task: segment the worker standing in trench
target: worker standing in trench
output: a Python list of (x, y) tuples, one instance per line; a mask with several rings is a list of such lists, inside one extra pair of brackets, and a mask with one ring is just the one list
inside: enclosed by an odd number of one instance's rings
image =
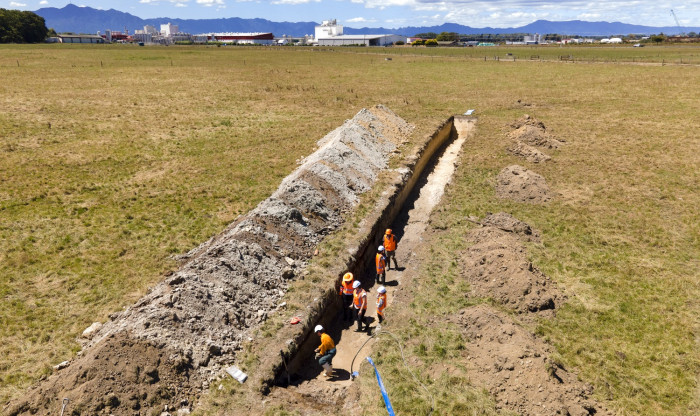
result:
[(376, 273), (376, 282), (384, 284), (386, 277), (386, 262), (387, 260), (385, 256), (385, 250), (383, 246), (379, 246), (378, 251), (375, 257)]
[(384, 321), (384, 310), (387, 305), (387, 298), (386, 289), (384, 286), (380, 286), (377, 291), (376, 309), (379, 325)]
[(353, 286), (354, 280), (354, 275), (348, 271), (343, 277), (340, 288), (340, 294), (342, 302), (343, 308), (343, 320), (346, 322), (352, 322), (353, 318), (353, 313), (351, 309), (353, 301), (353, 294), (354, 290)]
[(391, 267), (391, 259), (393, 258), (396, 271), (398, 270), (398, 266), (396, 258), (395, 253), (397, 246), (396, 238), (391, 229), (387, 229), (383, 238), (383, 246), (385, 250), (386, 262), (386, 266), (390, 271)]
[(367, 310), (367, 295), (366, 291), (362, 288), (359, 280), (356, 280), (353, 284), (354, 291), (353, 294), (353, 302), (352, 307), (356, 314), (357, 324), (358, 322), (357, 332), (361, 332), (363, 324), (365, 325), (365, 329), (369, 332), (369, 325), (366, 321), (365, 315)]

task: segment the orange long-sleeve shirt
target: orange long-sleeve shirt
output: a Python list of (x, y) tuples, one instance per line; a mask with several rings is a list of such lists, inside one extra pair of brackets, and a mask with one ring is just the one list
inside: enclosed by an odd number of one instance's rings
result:
[(321, 344), (319, 348), (319, 353), (320, 355), (324, 355), (330, 350), (336, 347), (331, 337), (325, 333), (321, 333)]

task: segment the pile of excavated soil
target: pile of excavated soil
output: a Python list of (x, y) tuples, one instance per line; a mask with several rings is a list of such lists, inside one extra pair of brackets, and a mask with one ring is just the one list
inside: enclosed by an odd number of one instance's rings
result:
[(548, 155), (536, 148), (520, 141), (514, 141), (507, 149), (510, 153), (516, 156), (521, 157), (532, 163), (540, 163), (545, 162), (552, 159)]
[(510, 233), (514, 233), (521, 241), (539, 241), (539, 233), (528, 224), (515, 218), (512, 215), (502, 212), (494, 214), (488, 213), (487, 215), (480, 223), (485, 226), (491, 226)]
[[(486, 218), (481, 224), (494, 224), (471, 230), (466, 239), (473, 243), (467, 250), (463, 257), (463, 277), (469, 282), (472, 293), (477, 297), (490, 298), (503, 305), (520, 313), (553, 310), (563, 301), (564, 297), (553, 282), (533, 265), (528, 259), (527, 251), (522, 241), (529, 241), (533, 235), (532, 229), (526, 224), (505, 213), (499, 213)], [(514, 231), (506, 231), (509, 227)]]
[(549, 188), (546, 183), (545, 179), (541, 176), (519, 165), (512, 165), (503, 169), (497, 177), (496, 190), (497, 197), (504, 199), (509, 199), (518, 202), (523, 202), (539, 204), (548, 202), (552, 199)]
[(63, 396), (71, 400), (66, 414), (96, 414), (100, 412), (117, 415), (149, 414), (167, 407), (173, 411), (187, 412), (202, 390), (228, 366), (234, 362), (244, 343), (252, 341), (249, 334), (278, 309), (290, 281), (302, 273), (316, 246), (324, 236), (342, 224), (344, 214), (356, 205), (359, 195), (372, 187), (380, 170), (386, 168), (390, 155), (414, 128), (385, 107), (377, 106), (369, 110), (365, 109), (319, 141), (319, 149), (304, 160), (294, 172), (284, 179), (276, 192), (221, 233), (184, 256), (186, 263), (132, 306), (116, 315), (86, 340), (82, 354), (68, 365), (28, 392), (23, 400), (11, 404), (9, 414), (56, 414)]
[[(575, 416), (612, 414), (591, 398), (592, 388), (579, 381), (577, 377), (564, 369), (561, 364), (552, 359), (552, 349), (498, 308), (483, 304), (463, 309), (451, 320), (461, 326), (468, 340), (464, 352), (471, 380), (485, 387), (494, 397), (499, 408), (525, 415), (566, 415)], [(495, 300), (501, 307), (517, 313), (519, 321), (531, 321), (532, 316), (543, 318), (551, 314), (565, 301), (565, 297), (551, 280), (538, 270), (529, 260), (523, 242), (537, 240), (537, 233), (527, 224), (505, 213), (490, 214), (479, 223), (484, 226), (468, 233), (467, 241), (473, 244), (462, 254), (463, 276), (470, 284), (471, 295)]]
[(509, 138), (527, 145), (556, 149), (562, 144), (562, 142), (553, 137), (548, 133), (544, 124), (528, 115), (525, 115), (511, 125), (515, 130), (509, 133)]
[(510, 125), (514, 130), (509, 133), (508, 137), (513, 140), (512, 144), (508, 146), (507, 150), (512, 154), (523, 158), (532, 163), (540, 163), (548, 161), (552, 158), (535, 147), (542, 147), (550, 149), (557, 149), (563, 142), (556, 139), (548, 132), (544, 124), (528, 115), (523, 116)]
[(468, 341), (463, 355), (467, 358), (467, 367), (472, 381), (484, 386), (494, 397), (499, 408), (509, 410), (522, 415), (560, 415), (581, 416), (594, 414), (599, 416), (613, 414), (591, 398), (592, 387), (580, 382), (575, 374), (568, 372), (557, 362), (551, 358), (552, 352), (549, 346), (514, 322), (507, 314), (485, 305), (478, 305), (462, 310), (453, 320), (462, 327)]

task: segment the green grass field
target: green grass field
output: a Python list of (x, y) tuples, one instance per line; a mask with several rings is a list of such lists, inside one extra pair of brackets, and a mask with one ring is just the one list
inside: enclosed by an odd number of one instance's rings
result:
[[(619, 414), (682, 415), (697, 411), (699, 360), (698, 254), (700, 250), (699, 181), (700, 72), (697, 47), (602, 48), (560, 48), (506, 51), (515, 55), (552, 57), (544, 60), (518, 59), (514, 62), (483, 60), (482, 49), (375, 48), (323, 50), (309, 48), (77, 46), (59, 45), (1, 46), (0, 51), (0, 297), (0, 400), (14, 397), (80, 348), (75, 339), (85, 327), (132, 303), (176, 264), (173, 256), (195, 247), (270, 194), (301, 157), (312, 152), (317, 140), (361, 109), (381, 102), (417, 127), (416, 137), (422, 137), (451, 115), (475, 108), (479, 117), (477, 145), (466, 144), (462, 165), (433, 223), (447, 227), (434, 236), (425, 282), (415, 290), (428, 303), (413, 303), (422, 314), (411, 337), (417, 344), (433, 345), (427, 318), (462, 308), (460, 286), (448, 284), (456, 276), (454, 250), (464, 245), (465, 216), (505, 210), (542, 231), (543, 244), (529, 247), (535, 263), (574, 296), (553, 321), (541, 323), (535, 330), (557, 347), (567, 368), (576, 369)], [(552, 154), (556, 162), (533, 168), (562, 196), (545, 208), (497, 201), (493, 197), (493, 178), (502, 167), (518, 161), (505, 153), (507, 125), (525, 113), (535, 116), (568, 145)], [(445, 405), (488, 412), (490, 400), (477, 390), (464, 397), (465, 377), (429, 386)], [(390, 380), (403, 393), (395, 406), (409, 412), (425, 405), (390, 353), (382, 361)], [(451, 352), (438, 348), (417, 349), (425, 369)], [(452, 298), (437, 308), (431, 300), (437, 287), (449, 287)], [(448, 346), (458, 343), (452, 328), (439, 333)], [(555, 62), (563, 54), (588, 58), (572, 62)], [(368, 410), (369, 414), (380, 414), (379, 402)], [(506, 48), (489, 49), (503, 58)], [(620, 64), (633, 59), (650, 65)]]

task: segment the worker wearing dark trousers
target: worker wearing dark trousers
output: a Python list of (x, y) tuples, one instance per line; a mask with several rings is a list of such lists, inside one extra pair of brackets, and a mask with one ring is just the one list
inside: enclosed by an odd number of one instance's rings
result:
[(361, 284), (358, 280), (353, 283), (354, 292), (353, 295), (353, 303), (352, 307), (355, 312), (358, 325), (357, 331), (361, 333), (363, 324), (365, 325), (365, 329), (369, 332), (369, 325), (366, 321), (365, 315), (367, 310), (367, 295), (365, 290), (361, 288)]
[(386, 263), (387, 268), (391, 270), (391, 258), (394, 262), (395, 269), (398, 269), (398, 266), (396, 258), (395, 253), (397, 246), (396, 238), (391, 229), (387, 229), (383, 238), (383, 245), (385, 249)]
[(378, 250), (375, 258), (376, 270), (376, 282), (384, 284), (386, 277), (386, 258), (384, 254), (384, 247), (379, 245)]
[(335, 344), (330, 336), (325, 331), (322, 325), (317, 325), (313, 331), (321, 338), (321, 345), (314, 350), (317, 355), (319, 364), (323, 367), (324, 371), (323, 373), (324, 377), (329, 378), (333, 376), (332, 360), (336, 353)]
[(351, 322), (353, 319), (353, 313), (352, 308), (354, 287), (353, 289), (354, 277), (352, 273), (348, 272), (343, 277), (340, 288), (340, 294), (343, 306), (343, 320), (346, 322)]

